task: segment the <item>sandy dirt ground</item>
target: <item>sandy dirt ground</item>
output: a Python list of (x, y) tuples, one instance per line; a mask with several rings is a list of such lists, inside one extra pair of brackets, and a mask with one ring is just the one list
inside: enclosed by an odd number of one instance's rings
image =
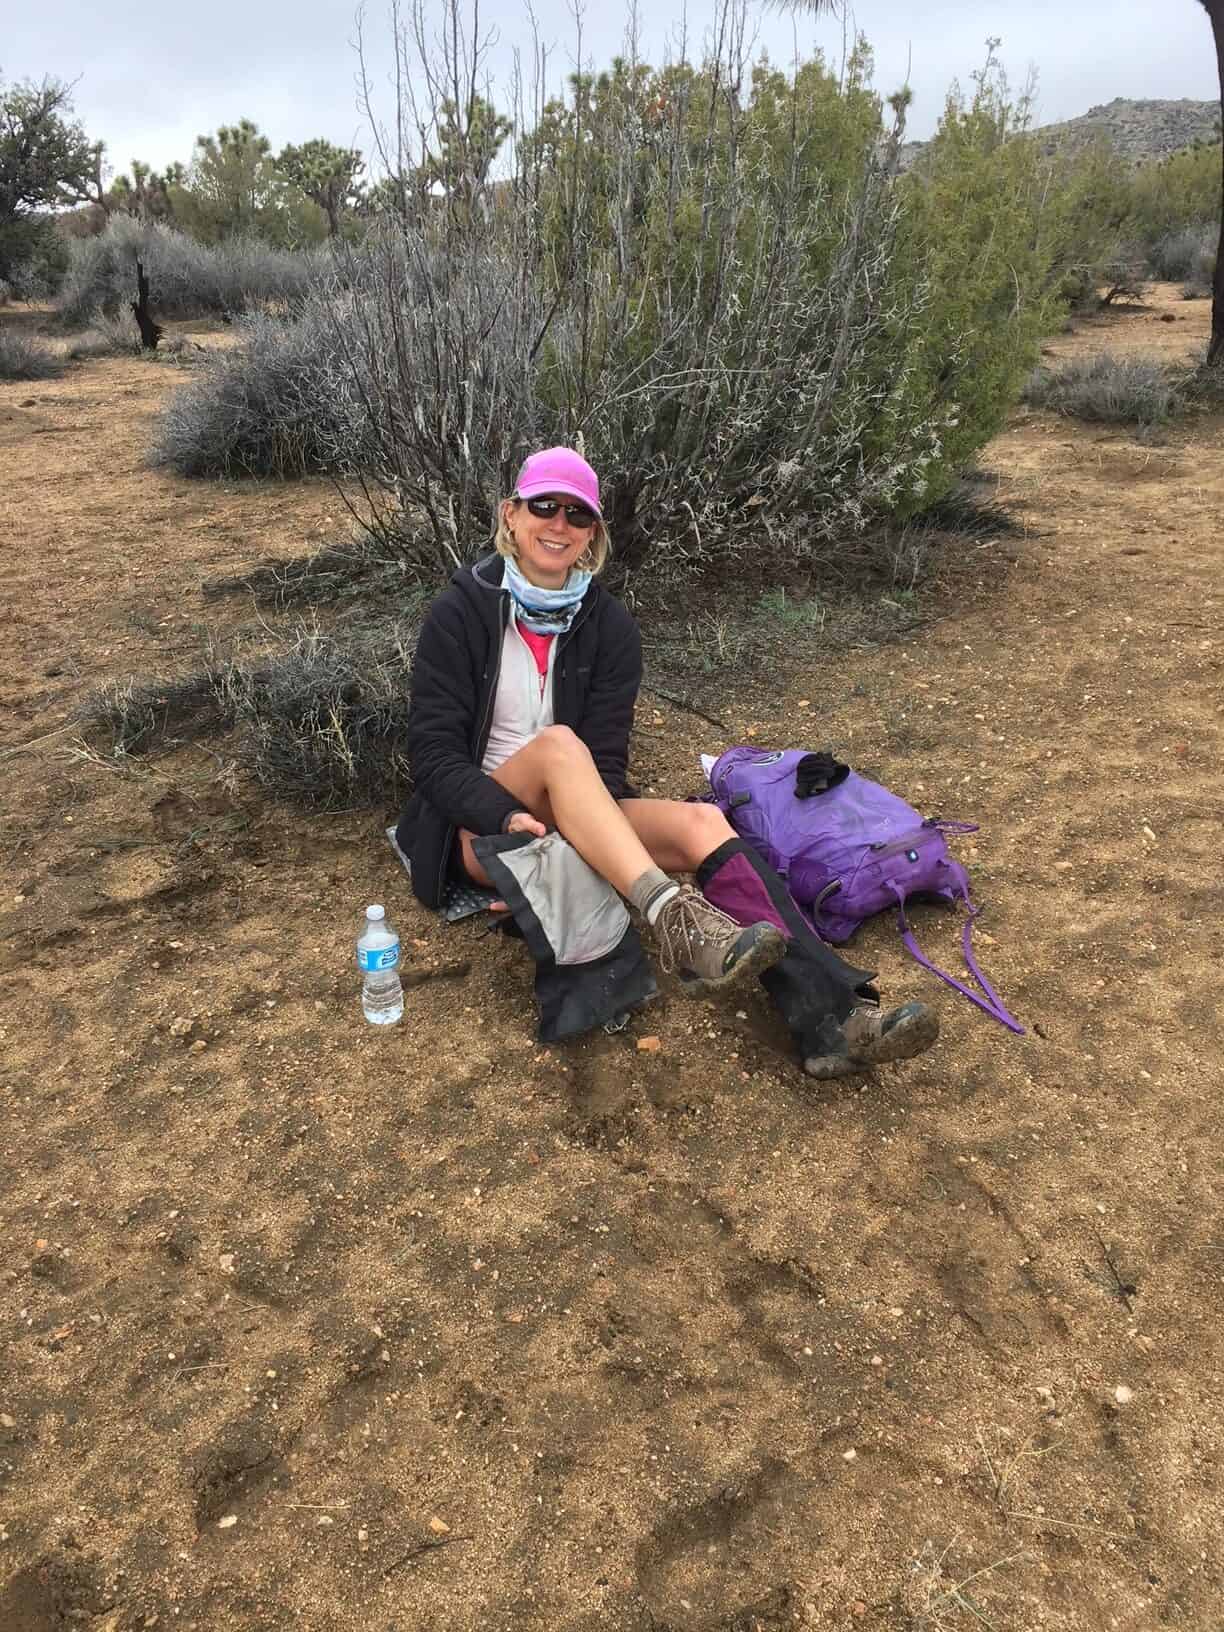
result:
[[(978, 952), (1027, 1031), (1012, 1037), (907, 960), (885, 920), (854, 944), (890, 995), (938, 1002), (944, 1035), (929, 1056), (858, 1080), (818, 1086), (799, 1074), (762, 995), (694, 1006), (672, 986), (622, 1034), (541, 1050), (522, 947), (419, 910), (373, 812), (313, 816), (270, 806), (202, 746), (124, 769), (80, 754), (71, 712), (104, 679), (189, 668), (217, 611), (201, 599), (207, 578), (343, 534), (343, 514), (328, 484), (190, 484), (142, 467), (157, 406), (183, 376), (170, 365), (111, 358), (42, 385), (0, 385), (0, 518), (5, 533), (0, 940), (0, 1632), (197, 1628), (215, 1632), (753, 1632), (792, 1627), (1219, 1630), (1224, 1623), (1224, 1168), (1221, 1161), (1221, 595), (1224, 590), (1224, 416), (1191, 418), (1154, 441), (1019, 410), (984, 459), (1025, 537), (965, 545), (969, 565), (929, 626), (898, 644), (795, 670), (727, 704), (730, 738), (833, 748), (928, 811), (983, 824), (960, 848), (985, 907)], [(1184, 360), (1206, 341), (1208, 306), (1169, 291), (1051, 342), (1052, 357), (1107, 347)], [(362, 1023), (352, 943), (365, 902), (384, 900), (409, 952), (405, 1022), (385, 1036)], [(692, 716), (647, 698), (634, 754), (637, 778), (676, 796), (696, 789), (696, 752), (725, 744)], [(915, 915), (929, 953), (955, 965), (957, 922), (933, 907)]]

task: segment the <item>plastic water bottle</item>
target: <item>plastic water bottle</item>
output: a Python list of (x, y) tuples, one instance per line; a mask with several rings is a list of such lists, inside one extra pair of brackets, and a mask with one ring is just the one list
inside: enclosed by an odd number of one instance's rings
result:
[(403, 993), (398, 969), (400, 952), (399, 936), (385, 920), (384, 907), (376, 904), (367, 907), (363, 929), (357, 941), (357, 962), (363, 972), (362, 1005), (366, 1020), (373, 1025), (389, 1025), (400, 1021), (403, 1013)]

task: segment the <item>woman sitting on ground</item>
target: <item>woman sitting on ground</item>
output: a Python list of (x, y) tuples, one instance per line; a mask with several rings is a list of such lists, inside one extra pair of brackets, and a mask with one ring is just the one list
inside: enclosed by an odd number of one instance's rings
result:
[[(500, 504), (494, 554), (457, 572), (426, 615), (413, 666), (408, 751), (415, 790), (396, 834), (410, 861), (414, 891), (426, 906), (440, 907), (450, 877), (488, 887), (490, 880), (473, 850), (473, 838), (494, 834), (560, 835), (653, 926), (663, 968), (678, 973), (683, 990), (704, 995), (739, 984), (786, 959), (795, 921), (777, 906), (784, 889), (762, 889), (744, 912), (743, 878), (734, 896), (740, 922), (716, 907), (719, 861), (745, 849), (724, 816), (711, 804), (635, 797), (626, 781), (629, 740), (642, 673), (640, 631), (628, 610), (596, 581), (611, 547), (594, 470), (573, 450), (555, 447), (527, 458), (511, 496)], [(804, 1063), (812, 1075), (827, 1076), (916, 1053), (934, 1040), (938, 1021), (923, 1004), (881, 1012), (864, 977), (821, 948), (834, 972), (828, 1000), (832, 1039)], [(697, 873), (705, 892), (668, 876)]]

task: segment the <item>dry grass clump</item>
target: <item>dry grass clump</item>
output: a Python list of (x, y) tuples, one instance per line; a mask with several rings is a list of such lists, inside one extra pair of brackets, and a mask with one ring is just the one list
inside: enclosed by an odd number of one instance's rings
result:
[(1152, 425), (1167, 422), (1182, 406), (1178, 379), (1160, 364), (1141, 358), (1120, 358), (1104, 352), (1092, 358), (1075, 360), (1056, 370), (1037, 369), (1024, 390), (1024, 400), (1031, 406), (1047, 408), (1089, 422)]
[(64, 370), (63, 356), (39, 339), (20, 331), (0, 331), (0, 381), (29, 381), (50, 379), (59, 376)]
[(315, 808), (395, 805), (407, 789), (408, 773), (404, 751), (408, 710), (408, 674), (418, 626), (410, 619), (347, 625), (340, 635), (301, 625), (280, 651), (256, 654), (211, 654), (200, 670), (176, 678), (132, 680), (103, 688), (86, 701), (79, 715), (88, 734), (106, 737), (113, 757), (164, 750), (198, 738), (231, 736), (230, 753), (271, 797)]
[(121, 312), (114, 315), (99, 313), (89, 329), (64, 341), (64, 355), (72, 360), (89, 360), (105, 357), (140, 354), (141, 338), (134, 319), (129, 312)]
[(417, 628), (396, 622), (352, 628), (342, 642), (328, 634), (304, 627), (290, 646), (252, 668), (236, 665), (229, 673), (224, 695), (241, 731), (237, 757), (271, 796), (320, 809), (399, 804), (409, 784), (405, 750), (409, 700), (408, 674)]
[(228, 727), (230, 723), (224, 701), (225, 660), (209, 660), (202, 669), (182, 676), (146, 679), (134, 678), (108, 683), (86, 699), (77, 715), (86, 731), (107, 737), (114, 758), (171, 748)]
[(377, 541), (364, 532), (345, 542), (328, 546), (298, 558), (264, 561), (239, 574), (223, 576), (204, 582), (203, 591), (206, 601), (240, 593), (259, 606), (277, 609), (332, 605), (358, 600), (395, 607), (400, 617), (414, 616), (440, 586), (436, 581), (424, 581), (413, 576), (401, 557), (380, 548)]

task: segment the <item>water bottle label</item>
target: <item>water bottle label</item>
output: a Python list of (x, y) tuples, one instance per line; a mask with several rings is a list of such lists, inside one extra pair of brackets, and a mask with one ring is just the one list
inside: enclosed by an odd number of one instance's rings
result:
[(366, 972), (377, 972), (396, 968), (399, 961), (400, 948), (398, 941), (391, 945), (380, 949), (358, 949), (357, 956), (359, 967)]

